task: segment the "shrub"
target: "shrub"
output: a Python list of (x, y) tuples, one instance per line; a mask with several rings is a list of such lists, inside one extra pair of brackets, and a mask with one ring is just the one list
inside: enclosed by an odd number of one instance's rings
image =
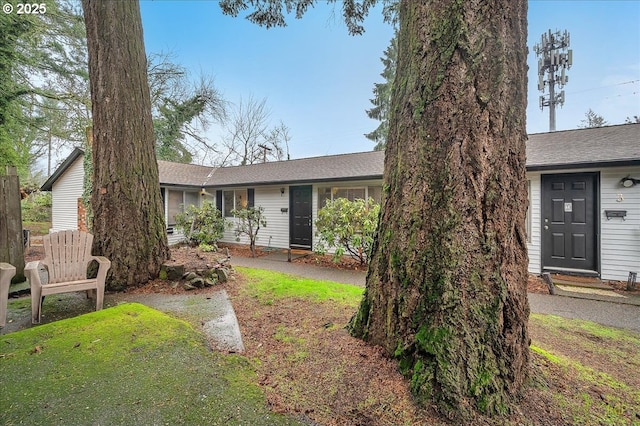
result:
[(203, 244), (217, 248), (217, 243), (222, 237), (228, 225), (221, 213), (211, 201), (204, 201), (201, 207), (193, 206), (189, 206), (184, 213), (180, 213), (176, 215), (176, 226), (182, 230), (187, 240), (194, 245), (199, 245)]
[(237, 241), (240, 241), (240, 235), (247, 235), (250, 242), (250, 249), (253, 257), (256, 257), (255, 244), (260, 227), (266, 227), (267, 223), (264, 217), (264, 207), (250, 207), (252, 208), (235, 209), (231, 212), (233, 216), (239, 219), (234, 230)]
[(22, 219), (25, 222), (51, 222), (51, 213), (52, 201), (51, 192), (33, 192), (26, 198), (21, 201)]
[(315, 224), (320, 237), (315, 251), (324, 255), (330, 247), (334, 249), (334, 261), (338, 261), (343, 255), (348, 254), (362, 264), (367, 263), (373, 241), (374, 234), (377, 227), (380, 206), (371, 197), (366, 201), (362, 199), (351, 201), (344, 198), (338, 198), (332, 202), (328, 200), (324, 207), (319, 210)]

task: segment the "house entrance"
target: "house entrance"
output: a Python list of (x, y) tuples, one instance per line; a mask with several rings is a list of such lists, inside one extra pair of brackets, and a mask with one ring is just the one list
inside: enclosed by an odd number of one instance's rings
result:
[(598, 173), (572, 173), (567, 174), (541, 175), (542, 189), (542, 269), (549, 271), (560, 270), (571, 273), (591, 274), (598, 275), (597, 209)]
[(312, 249), (312, 186), (294, 186), (290, 187), (290, 247)]

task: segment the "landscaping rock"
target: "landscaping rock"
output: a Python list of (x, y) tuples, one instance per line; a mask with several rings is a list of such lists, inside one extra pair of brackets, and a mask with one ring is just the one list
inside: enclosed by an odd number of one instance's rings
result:
[(229, 272), (225, 269), (227, 268), (217, 268), (215, 269), (218, 279), (218, 281), (222, 283), (227, 282), (229, 277)]
[(179, 280), (185, 272), (185, 266), (182, 264), (177, 264), (171, 265), (165, 264), (162, 266), (166, 272), (166, 279), (172, 281)]
[(196, 288), (188, 282), (184, 282), (186, 283), (183, 283), (183, 289), (188, 291), (197, 289)]
[(210, 278), (205, 278), (204, 281), (205, 286), (208, 287), (212, 287), (216, 285), (217, 283), (217, 281)]
[(198, 276), (196, 272), (191, 271), (183, 275), (182, 278), (187, 281), (190, 281), (198, 277)]
[(190, 280), (189, 279), (189, 284), (197, 288), (204, 288), (205, 284), (204, 285), (204, 280), (203, 278), (198, 276)]

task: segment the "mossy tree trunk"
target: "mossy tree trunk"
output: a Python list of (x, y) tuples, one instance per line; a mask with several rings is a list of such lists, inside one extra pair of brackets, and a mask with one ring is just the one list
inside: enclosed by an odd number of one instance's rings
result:
[(158, 178), (158, 168), (155, 153), (149, 89), (146, 71), (146, 62), (139, 5), (138, 1), (116, 1), (82, 0), (87, 33), (93, 126), (93, 190), (91, 200), (93, 214), (94, 252), (109, 257), (112, 262), (107, 285), (113, 290), (141, 284), (158, 275), (161, 264), (169, 257), (165, 228), (164, 213)]
[(528, 374), (528, 338), (527, 263), (525, 218), (527, 204), (525, 166), (525, 117), (527, 86), (526, 0), (432, 0), (424, 1), (402, 0), (400, 11), (399, 51), (384, 172), (384, 200), (363, 301), (351, 324), (352, 334), (382, 347), (399, 361), (401, 370), (411, 378), (411, 389), (420, 402), (434, 401), (441, 411), (449, 417), (465, 417), (477, 411), (488, 413), (504, 413), (519, 394)]

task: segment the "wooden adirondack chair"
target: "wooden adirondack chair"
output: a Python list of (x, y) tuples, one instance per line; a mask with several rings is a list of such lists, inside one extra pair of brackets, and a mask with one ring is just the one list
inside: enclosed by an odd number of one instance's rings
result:
[(8, 298), (9, 289), (12, 279), (16, 272), (16, 268), (12, 265), (4, 262), (0, 262), (0, 328), (4, 327), (6, 323), (6, 318)]
[[(91, 255), (93, 235), (82, 231), (61, 231), (43, 236), (45, 258), (41, 261), (29, 262), (25, 268), (25, 274), (29, 281), (31, 290), (32, 324), (38, 324), (41, 318), (42, 300), (47, 295), (78, 291), (87, 291), (88, 297), (96, 297), (96, 310), (102, 310), (106, 275), (111, 263), (106, 257)], [(97, 278), (87, 279), (87, 267), (94, 260), (98, 262), (98, 268)], [(43, 284), (39, 272), (41, 265), (48, 271), (48, 280)]]

